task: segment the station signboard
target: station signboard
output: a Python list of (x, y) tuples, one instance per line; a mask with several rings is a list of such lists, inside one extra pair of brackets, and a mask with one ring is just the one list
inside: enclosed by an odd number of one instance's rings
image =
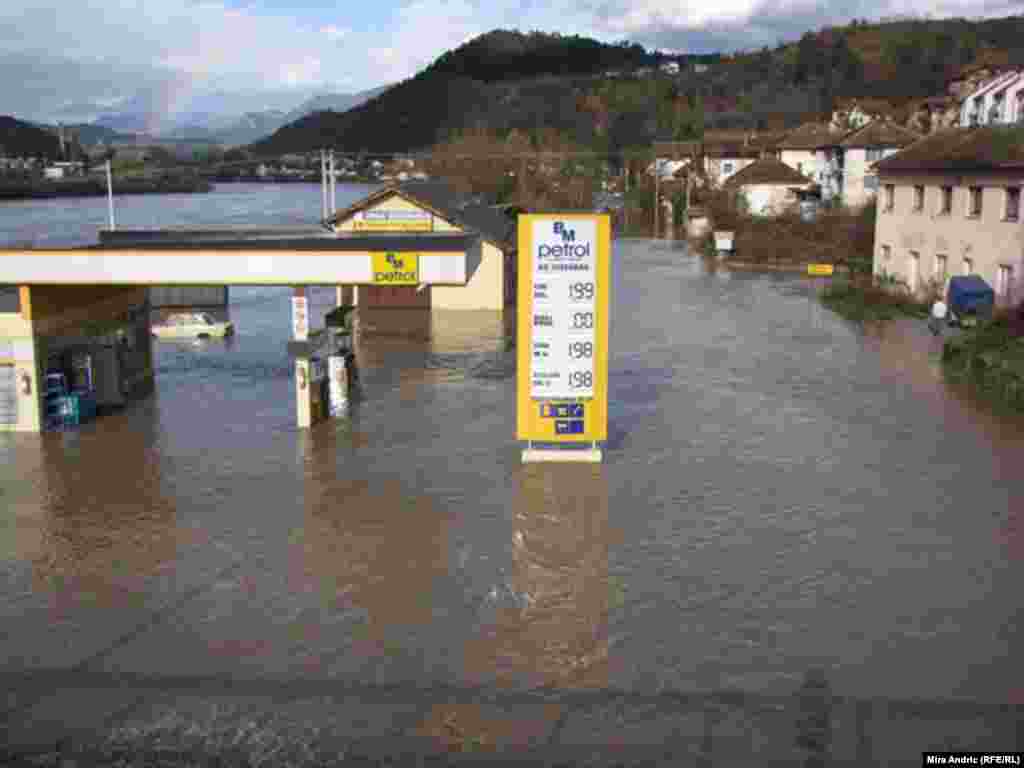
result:
[(595, 442), (607, 439), (610, 220), (606, 214), (522, 214), (518, 220), (517, 375), (517, 440), (542, 442)]
[(357, 213), (353, 221), (353, 228), (357, 231), (396, 232), (411, 232), (433, 231), (433, 217), (430, 212), (403, 208), (391, 209), (379, 207), (374, 209)]
[(371, 256), (373, 277), (373, 285), (417, 285), (419, 281), (418, 263), (419, 259), (418, 254), (395, 252), (372, 252)]

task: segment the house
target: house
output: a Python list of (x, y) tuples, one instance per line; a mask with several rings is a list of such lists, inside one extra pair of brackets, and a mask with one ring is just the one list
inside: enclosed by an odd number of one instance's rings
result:
[(1021, 216), (1021, 190), (1024, 185), (1024, 126), (991, 126), (950, 129), (935, 133), (878, 162), (876, 168), (881, 189), (875, 236), (874, 273), (893, 275), (917, 292), (933, 281), (942, 285), (952, 274), (978, 274), (994, 287), (999, 304), (1013, 304), (1024, 298), (1020, 285), (1024, 264), (1024, 223)]
[(961, 107), (960, 118), (961, 127), (996, 124), (1024, 123), (1024, 70), (1010, 70), (998, 74), (982, 82), (965, 97)]
[(847, 135), (840, 143), (843, 156), (842, 164), (843, 170), (842, 198), (845, 205), (852, 207), (863, 205), (873, 199), (877, 192), (878, 180), (873, 168), (874, 164), (922, 138), (919, 134), (886, 119), (876, 119)]
[(669, 61), (663, 63), (660, 67), (660, 71), (669, 75), (678, 75), (680, 72), (680, 66), (678, 62), (673, 61)]
[(515, 302), (517, 254), (515, 222), (497, 209), (460, 195), (443, 181), (410, 181), (390, 184), (336, 213), (327, 223), (338, 233), (473, 233), (479, 235), (479, 265), (466, 286), (434, 286), (420, 290), (413, 286), (344, 286), (339, 289), (339, 303), (350, 303), (365, 307), (409, 307), (442, 309), (499, 310)]
[(660, 163), (664, 160), (665, 176), (670, 176), (696, 156), (702, 158), (701, 164), (706, 175), (715, 185), (721, 185), (734, 174), (766, 155), (773, 156), (777, 154), (776, 145), (784, 134), (776, 132), (724, 131), (707, 131), (701, 141), (654, 142), (654, 152)]
[(826, 201), (840, 197), (842, 193), (843, 177), (843, 155), (840, 143), (848, 131), (835, 127), (828, 123), (805, 123), (786, 135), (778, 144), (780, 159), (783, 163), (820, 185), (822, 190), (822, 199)]
[(756, 216), (769, 216), (776, 215), (798, 207), (801, 195), (812, 191), (815, 186), (813, 181), (776, 158), (766, 156), (747, 166), (730, 177), (725, 183), (725, 188), (738, 190), (745, 197), (749, 212)]

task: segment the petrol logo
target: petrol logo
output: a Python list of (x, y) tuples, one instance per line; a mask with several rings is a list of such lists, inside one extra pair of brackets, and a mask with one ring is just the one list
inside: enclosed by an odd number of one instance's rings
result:
[(373, 271), (373, 283), (380, 285), (418, 285), (418, 255), (393, 252), (372, 253)]

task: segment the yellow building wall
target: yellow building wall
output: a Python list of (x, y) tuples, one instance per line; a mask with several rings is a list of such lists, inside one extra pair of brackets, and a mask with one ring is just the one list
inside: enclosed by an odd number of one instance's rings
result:
[[(15, 431), (36, 432), (40, 430), (41, 408), (41, 397), (38, 384), (42, 377), (42, 372), (37, 357), (37, 347), (32, 334), (32, 324), (24, 315), (28, 312), (20, 313), (0, 313), (0, 365), (13, 365), (15, 369), (18, 403), (18, 419), (16, 424), (0, 424), (0, 431)], [(28, 374), (30, 381), (30, 392), (25, 394), (22, 387), (22, 374)]]
[(502, 310), (505, 304), (505, 257), (503, 252), (491, 244), (481, 240), (483, 249), (480, 265), (466, 286), (432, 286), (431, 307), (439, 309), (488, 310)]
[[(1024, 174), (1000, 176), (905, 176), (880, 178), (878, 211), (876, 221), (874, 265), (875, 274), (887, 273), (910, 283), (912, 253), (919, 253), (918, 289), (936, 275), (937, 255), (946, 255), (947, 277), (963, 274), (964, 259), (971, 259), (973, 273), (980, 276), (995, 290), (1000, 266), (1013, 267), (1013, 289), (1009, 298), (997, 297), (1001, 304), (1013, 303), (1024, 299), (1024, 218), (1014, 221), (1004, 221), (1006, 186), (1024, 186)], [(976, 218), (967, 216), (970, 186), (981, 186), (983, 190), (982, 215)], [(940, 213), (942, 185), (953, 186), (952, 211), (948, 214)], [(925, 187), (924, 209), (919, 212), (913, 211), (913, 188), (917, 184)], [(886, 184), (894, 184), (894, 210), (888, 213), (884, 210)], [(886, 245), (890, 248), (888, 261), (883, 255)]]

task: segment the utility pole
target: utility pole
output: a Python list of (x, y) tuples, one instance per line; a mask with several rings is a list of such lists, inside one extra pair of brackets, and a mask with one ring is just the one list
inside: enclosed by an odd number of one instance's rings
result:
[(518, 183), (519, 205), (523, 205), (526, 198), (526, 185), (527, 159), (525, 154), (520, 155), (520, 163)]
[(628, 236), (629, 230), (629, 160), (627, 156), (624, 163), (624, 183), (623, 202), (624, 224), (624, 234)]
[(110, 230), (114, 231), (115, 227), (112, 188), (112, 178), (111, 163), (108, 157), (106, 164), (106, 173), (108, 192), (108, 209)]
[(325, 222), (328, 217), (328, 202), (327, 181), (326, 158), (325, 149), (320, 149), (321, 173), (322, 203), (322, 218)]
[(690, 166), (687, 170), (685, 185), (684, 202), (684, 215), (683, 219), (685, 231), (685, 236), (689, 235), (690, 208), (691, 202), (691, 185), (693, 174), (693, 161), (691, 158)]
[(330, 215), (333, 216), (336, 211), (336, 182), (334, 158), (333, 148), (330, 152), (329, 164), (330, 184)]
[(658, 226), (659, 221), (660, 191), (660, 175), (658, 165), (658, 157), (654, 158), (654, 174), (655, 178), (654, 193), (653, 233), (652, 237), (657, 239), (659, 231)]

